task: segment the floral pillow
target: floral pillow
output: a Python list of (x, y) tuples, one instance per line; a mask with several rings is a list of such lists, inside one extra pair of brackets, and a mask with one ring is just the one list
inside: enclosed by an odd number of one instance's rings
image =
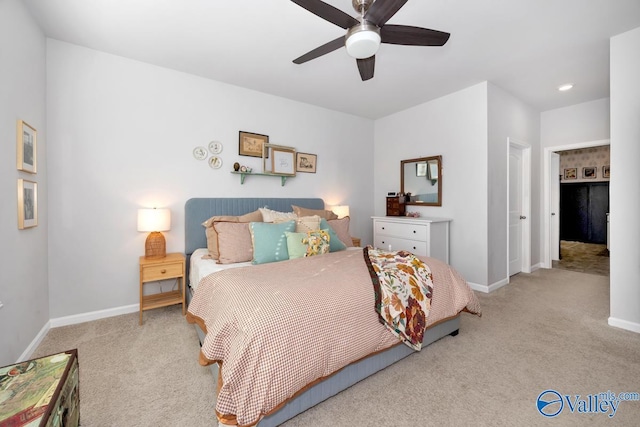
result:
[(330, 248), (330, 236), (328, 230), (315, 230), (306, 233), (296, 232), (285, 232), (287, 240), (287, 246), (290, 260), (291, 259), (314, 256), (328, 253)]

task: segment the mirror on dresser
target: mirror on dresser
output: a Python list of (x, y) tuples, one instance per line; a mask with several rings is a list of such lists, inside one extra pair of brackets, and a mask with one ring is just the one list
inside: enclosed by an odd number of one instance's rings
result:
[(432, 156), (413, 159), (401, 160), (401, 193), (406, 194), (411, 193), (411, 198), (404, 203), (408, 205), (431, 206), (442, 206), (442, 156)]

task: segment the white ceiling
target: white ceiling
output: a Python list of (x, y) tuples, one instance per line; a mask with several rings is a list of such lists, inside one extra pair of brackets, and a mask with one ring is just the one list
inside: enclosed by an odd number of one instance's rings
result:
[[(356, 64), (343, 48), (301, 65), (292, 64), (293, 59), (345, 33), (343, 29), (323, 20), (288, 0), (24, 0), (48, 37), (129, 58), (276, 95), (368, 118), (379, 118), (487, 80), (506, 90), (539, 111), (543, 111), (609, 96), (609, 37), (640, 26), (640, 0), (411, 0), (387, 23), (425, 27), (452, 33), (445, 47), (423, 47), (382, 45), (376, 57), (375, 78), (366, 82), (361, 81)], [(350, 0), (328, 0), (330, 4), (355, 17)], [(572, 91), (559, 93), (556, 86), (568, 82), (576, 84)]]

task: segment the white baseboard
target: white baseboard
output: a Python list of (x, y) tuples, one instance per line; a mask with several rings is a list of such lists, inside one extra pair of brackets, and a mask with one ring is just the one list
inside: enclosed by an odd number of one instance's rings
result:
[(38, 346), (42, 341), (48, 332), (51, 326), (51, 321), (47, 321), (40, 331), (25, 350), (16, 362), (16, 363), (30, 359), (32, 354)]
[(105, 318), (112, 317), (124, 314), (127, 314), (139, 311), (139, 303), (126, 306), (118, 307), (110, 309), (101, 310), (56, 318), (50, 319), (50, 325), (52, 328), (77, 324), (100, 319)]
[(623, 329), (637, 333), (640, 333), (640, 324), (612, 317), (608, 317), (608, 324), (611, 326)]
[(479, 292), (488, 293), (492, 292), (508, 284), (510, 279), (506, 278), (502, 280), (501, 280), (490, 285), (482, 285), (470, 282), (468, 282), (470, 287), (474, 290)]

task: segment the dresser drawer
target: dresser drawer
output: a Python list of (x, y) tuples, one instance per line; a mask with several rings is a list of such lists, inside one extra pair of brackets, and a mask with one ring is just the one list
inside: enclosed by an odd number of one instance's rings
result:
[(387, 236), (398, 237), (398, 238), (414, 240), (427, 240), (427, 226), (418, 224), (404, 224), (392, 222), (378, 221), (375, 222), (374, 235), (383, 234)]
[(151, 265), (147, 265), (142, 268), (142, 281), (145, 282), (149, 281), (162, 280), (171, 278), (183, 276), (183, 263), (172, 263), (174, 264)]
[(429, 256), (427, 248), (427, 243), (423, 241), (418, 241), (382, 235), (376, 235), (374, 242), (374, 247), (384, 250), (393, 250), (391, 251), (406, 250), (418, 256)]

